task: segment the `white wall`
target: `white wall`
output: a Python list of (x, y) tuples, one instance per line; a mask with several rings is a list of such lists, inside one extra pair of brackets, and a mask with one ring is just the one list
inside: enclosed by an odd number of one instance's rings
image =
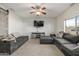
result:
[(54, 26), (55, 20), (53, 19), (47, 18), (35, 19), (27, 18), (26, 20), (25, 18), (23, 22), (24, 26), (23, 24), (24, 29), (24, 33), (28, 33), (29, 35), (33, 32), (37, 32), (37, 28), (35, 27), (34, 26), (34, 20), (40, 20), (44, 21), (44, 27), (42, 27), (38, 28), (38, 32), (45, 32), (46, 34), (47, 35), (48, 35), (53, 32), (56, 32), (53, 30), (55, 30)]
[(70, 19), (71, 18), (75, 16), (78, 16), (79, 14), (79, 4), (75, 4), (69, 8), (62, 14), (56, 18), (56, 25), (57, 23), (56, 28), (56, 32), (63, 31), (64, 29), (64, 20)]
[(55, 32), (55, 20), (52, 18), (44, 18), (44, 17), (39, 19), (38, 17), (31, 18), (30, 16), (30, 18), (28, 17), (25, 19), (23, 19), (17, 16), (13, 10), (10, 10), (9, 13), (9, 26), (8, 24), (9, 28), (9, 33), (13, 33), (18, 32), (25, 35), (29, 35), (30, 37), (32, 31), (33, 32), (37, 32), (37, 28), (34, 27), (34, 20), (43, 20), (44, 22), (44, 27), (39, 28), (38, 31), (41, 32), (45, 32), (46, 34), (47, 35), (48, 35), (53, 32)]
[(8, 23), (8, 31), (9, 33), (13, 33), (17, 32), (22, 33), (23, 29), (22, 26), (23, 28), (22, 23), (22, 19), (16, 15), (14, 11), (13, 10), (9, 10)]

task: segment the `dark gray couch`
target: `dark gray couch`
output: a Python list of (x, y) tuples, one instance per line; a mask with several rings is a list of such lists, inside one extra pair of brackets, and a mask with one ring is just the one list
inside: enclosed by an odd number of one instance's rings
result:
[(79, 40), (79, 36), (75, 36), (68, 34), (66, 35), (64, 35), (63, 38), (52, 37), (54, 38), (54, 42), (55, 44), (65, 55), (70, 56), (79, 56), (79, 45), (78, 44)]
[(16, 38), (16, 42), (12, 41), (0, 41), (0, 53), (6, 53), (11, 54), (23, 44), (28, 40), (28, 36), (21, 36)]

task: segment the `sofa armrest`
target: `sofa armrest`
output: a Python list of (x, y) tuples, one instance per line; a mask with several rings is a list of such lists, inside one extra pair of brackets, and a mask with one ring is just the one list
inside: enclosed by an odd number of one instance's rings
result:
[(77, 47), (73, 48), (72, 53), (73, 51), (74, 55), (79, 55), (79, 46), (75, 46)]
[(73, 48), (73, 50), (79, 49), (79, 46), (75, 46), (77, 47)]

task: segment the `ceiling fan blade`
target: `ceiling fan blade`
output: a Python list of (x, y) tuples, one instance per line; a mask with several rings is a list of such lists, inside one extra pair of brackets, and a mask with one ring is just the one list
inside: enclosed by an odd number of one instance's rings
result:
[(41, 7), (42, 10), (45, 10), (47, 8), (45, 7)]
[(46, 12), (40, 12), (45, 15), (46, 15)]
[(37, 9), (33, 6), (30, 8), (35, 9)]
[(43, 2), (40, 6), (42, 7), (39, 7), (43, 10), (47, 9), (46, 8)]
[(40, 10), (40, 12), (47, 12), (44, 10)]
[(30, 12), (32, 14), (36, 12)]
[(30, 11), (31, 14), (36, 12), (36, 10), (34, 9)]

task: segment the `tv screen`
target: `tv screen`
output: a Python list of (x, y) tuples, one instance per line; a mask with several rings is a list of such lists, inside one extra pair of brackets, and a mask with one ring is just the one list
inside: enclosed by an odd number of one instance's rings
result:
[(44, 25), (44, 21), (34, 21), (34, 26), (37, 27), (43, 27)]

